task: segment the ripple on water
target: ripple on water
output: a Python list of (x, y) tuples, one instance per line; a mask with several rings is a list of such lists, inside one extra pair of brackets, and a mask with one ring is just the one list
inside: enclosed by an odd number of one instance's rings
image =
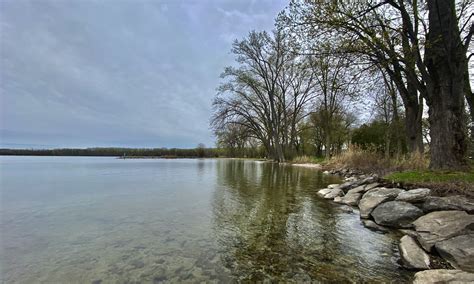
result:
[(8, 283), (143, 283), (182, 282), (289, 281), (304, 282), (315, 280), (330, 282), (368, 281), (381, 282), (407, 282), (413, 273), (400, 269), (397, 263), (396, 236), (368, 231), (361, 225), (358, 216), (320, 199), (316, 194), (317, 189), (338, 180), (311, 169), (279, 166), (271, 163), (258, 163), (240, 160), (155, 160), (145, 162), (103, 158), (43, 158), (43, 163), (31, 163), (31, 157), (20, 157), (14, 166), (0, 156), (2, 171), (2, 224), (2, 281)]

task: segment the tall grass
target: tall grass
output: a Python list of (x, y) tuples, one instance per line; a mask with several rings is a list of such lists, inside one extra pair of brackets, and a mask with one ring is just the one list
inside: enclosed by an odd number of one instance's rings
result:
[(310, 163), (315, 164), (320, 163), (324, 161), (324, 158), (317, 157), (304, 155), (302, 156), (298, 156), (292, 159), (291, 161), (292, 163), (303, 164)]
[(365, 149), (352, 145), (345, 151), (340, 154), (333, 157), (327, 162), (327, 166), (335, 168), (348, 168), (358, 170), (364, 172), (383, 174), (396, 171), (415, 170), (422, 170), (427, 169), (429, 163), (428, 159), (424, 154), (418, 153), (402, 156), (397, 158), (393, 157), (389, 158), (374, 149)]

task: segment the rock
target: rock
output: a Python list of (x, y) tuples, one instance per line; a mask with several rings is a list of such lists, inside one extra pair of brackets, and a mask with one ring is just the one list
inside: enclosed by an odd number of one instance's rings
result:
[(431, 270), (428, 270), (417, 272), (414, 279), (413, 284), (430, 284), (438, 283), (436, 284), (449, 283), (459, 283), (457, 284), (466, 283), (470, 283), (474, 282), (474, 274), (460, 270), (435, 269)]
[(336, 197), (335, 197), (333, 201), (337, 203), (342, 203), (342, 197), (338, 196)]
[(344, 179), (346, 180), (344, 181), (350, 182), (354, 182), (358, 180), (356, 177), (349, 177)]
[(339, 187), (339, 184), (331, 184), (326, 187), (330, 189), (331, 189)]
[(327, 194), (332, 191), (332, 188), (326, 188), (319, 190), (318, 193), (320, 196), (323, 196)]
[(474, 228), (474, 215), (470, 215), (463, 211), (435, 211), (421, 217), (413, 222), (416, 231), (419, 235), (418, 240), (422, 246), (426, 251), (430, 251), (433, 246), (437, 243), (451, 238), (456, 236), (470, 233)]
[(400, 239), (399, 248), (401, 259), (404, 267), (411, 269), (415, 269), (420, 270), (429, 269), (430, 261), (429, 257), (422, 248), (420, 248), (416, 241), (411, 236), (405, 235)]
[(412, 222), (418, 218), (423, 215), (423, 211), (415, 206), (409, 203), (401, 201), (388, 201), (390, 202), (383, 203), (377, 206), (371, 213), (372, 216), (377, 224), (387, 226), (401, 228), (408, 228), (413, 226)]
[(353, 209), (351, 207), (344, 205), (345, 206), (341, 206), (340, 209), (342, 211), (346, 213), (353, 213)]
[(457, 195), (458, 196), (440, 197), (430, 197), (426, 198), (425, 202), (424, 202), (422, 207), (425, 212), (439, 211), (452, 210), (457, 210), (466, 211), (469, 213), (474, 213), (474, 201), (470, 200), (466, 197)]
[(368, 218), (373, 209), (381, 203), (387, 201), (395, 199), (402, 190), (397, 188), (375, 188), (366, 192), (362, 197), (359, 203), (360, 214), (361, 218)]
[(324, 195), (323, 198), (328, 199), (333, 199), (338, 196), (342, 196), (343, 195), (343, 191), (339, 188), (332, 188), (330, 192)]
[(354, 182), (348, 181), (350, 182), (346, 182), (340, 185), (339, 186), (340, 189), (344, 191), (351, 189), (353, 186), (354, 188)]
[(348, 192), (346, 195), (341, 198), (341, 203), (353, 206), (357, 205), (362, 196), (362, 193), (352, 193)]
[(419, 235), (416, 232), (416, 231), (409, 229), (399, 229), (399, 231), (405, 235), (407, 235), (414, 238), (418, 238)]
[(330, 172), (326, 170), (327, 171), (323, 171), (324, 176), (325, 175), (329, 175), (330, 173)]
[(439, 254), (450, 263), (453, 267), (470, 272), (474, 272), (474, 234), (469, 234), (467, 235), (462, 235), (458, 236), (436, 243), (435, 247)]
[(371, 220), (364, 220), (363, 219), (362, 224), (369, 229), (376, 231), (383, 232), (388, 232), (389, 230), (389, 229), (384, 227), (377, 224)]
[(377, 187), (380, 185), (379, 183), (375, 182), (376, 183), (371, 183), (366, 185), (365, 187), (365, 191), (367, 191)]
[(356, 187), (352, 189), (350, 189), (347, 193), (347, 194), (354, 193), (364, 193), (368, 190), (365, 189), (366, 186), (365, 185), (361, 185)]
[(417, 188), (419, 189), (415, 189), (406, 191), (400, 193), (395, 200), (399, 201), (412, 202), (420, 202), (424, 200), (430, 195), (431, 191), (430, 189), (426, 188)]

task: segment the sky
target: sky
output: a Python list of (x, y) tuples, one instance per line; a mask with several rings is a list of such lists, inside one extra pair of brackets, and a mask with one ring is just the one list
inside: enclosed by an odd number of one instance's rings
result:
[(31, 0), (0, 0), (0, 147), (19, 148), (92, 147), (164, 147), (193, 148), (199, 143), (214, 147), (215, 140), (209, 127), (213, 99), (224, 67), (233, 64), (234, 58), (230, 51), (233, 40), (245, 37), (251, 30), (272, 30), (276, 16), (288, 3), (283, 0), (154, 0)]

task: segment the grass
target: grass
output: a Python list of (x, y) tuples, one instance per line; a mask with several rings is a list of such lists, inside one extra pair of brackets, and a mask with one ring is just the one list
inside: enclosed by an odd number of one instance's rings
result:
[(426, 171), (406, 171), (402, 172), (396, 172), (388, 175), (384, 178), (396, 182), (413, 182), (411, 183), (420, 182), (463, 182), (474, 183), (474, 172), (448, 172)]
[(426, 187), (432, 189), (434, 195), (443, 196), (462, 194), (474, 198), (474, 171), (466, 172), (452, 172), (440, 171), (418, 170), (413, 170), (411, 171), (396, 172), (386, 175), (384, 178), (389, 181), (411, 187)]
[(320, 164), (325, 161), (325, 158), (323, 157), (319, 157), (309, 156), (303, 155), (305, 156), (298, 156), (292, 159), (291, 162), (291, 163), (304, 164), (308, 164), (306, 163), (313, 164)]

